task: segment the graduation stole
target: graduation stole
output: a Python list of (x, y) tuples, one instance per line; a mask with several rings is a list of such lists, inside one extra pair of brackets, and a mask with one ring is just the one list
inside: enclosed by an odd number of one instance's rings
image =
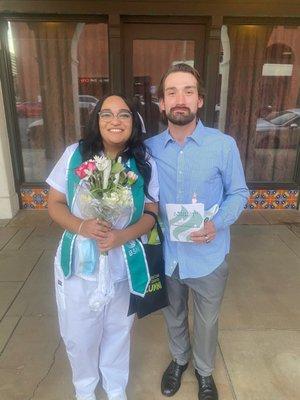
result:
[[(125, 243), (122, 247), (122, 250), (125, 260), (129, 282), (130, 292), (139, 296), (144, 297), (150, 280), (149, 268), (142, 243), (137, 239)], [(136, 223), (142, 216), (144, 208), (144, 181), (139, 172), (134, 158), (131, 158), (127, 164), (130, 170), (134, 172), (139, 177), (136, 181), (130, 188), (132, 192), (133, 202), (133, 211), (129, 225)], [(75, 170), (83, 161), (80, 151), (78, 146), (70, 158), (67, 170), (67, 204), (70, 210), (73, 210), (74, 201), (77, 188), (80, 182), (80, 178), (76, 175)], [(77, 234), (66, 230), (63, 234), (61, 245), (61, 267), (66, 278), (69, 278), (72, 274), (72, 264), (74, 244)]]

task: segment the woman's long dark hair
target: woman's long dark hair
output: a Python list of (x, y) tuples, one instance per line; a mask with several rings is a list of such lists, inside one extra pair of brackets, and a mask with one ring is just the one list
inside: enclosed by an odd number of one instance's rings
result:
[(137, 167), (144, 180), (144, 193), (150, 200), (154, 201), (154, 199), (149, 195), (148, 188), (151, 177), (151, 165), (149, 161), (149, 154), (146, 146), (143, 141), (143, 137), (141, 121), (140, 117), (135, 107), (132, 102), (122, 95), (118, 94), (109, 94), (100, 99), (95, 106), (90, 116), (87, 127), (85, 137), (79, 141), (79, 146), (83, 161), (90, 159), (102, 152), (104, 152), (104, 146), (99, 127), (99, 116), (98, 114), (101, 110), (103, 102), (108, 98), (112, 96), (118, 96), (125, 102), (132, 114), (132, 130), (131, 135), (123, 150), (117, 157), (121, 156), (124, 162), (133, 157), (136, 161)]

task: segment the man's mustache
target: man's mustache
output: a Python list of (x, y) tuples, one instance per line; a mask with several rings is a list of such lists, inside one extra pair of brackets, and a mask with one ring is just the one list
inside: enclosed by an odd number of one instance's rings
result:
[(188, 112), (192, 111), (187, 107), (181, 107), (177, 106), (170, 109), (171, 112), (178, 111), (190, 111)]

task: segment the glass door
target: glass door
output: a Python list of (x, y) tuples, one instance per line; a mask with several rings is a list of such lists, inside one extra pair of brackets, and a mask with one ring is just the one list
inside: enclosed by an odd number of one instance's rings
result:
[(164, 122), (160, 119), (159, 104), (157, 91), (161, 76), (174, 63), (184, 62), (194, 67), (203, 75), (205, 44), (205, 25), (197, 24), (185, 24), (139, 23), (126, 23), (124, 26), (124, 73), (125, 91), (128, 96), (133, 97), (137, 104), (139, 111), (143, 118), (146, 130), (146, 136), (150, 137), (164, 130), (166, 126)]
[(108, 47), (108, 31), (106, 22), (72, 21), (41, 21), (28, 19), (23, 21), (15, 20), (7, 21), (7, 33), (17, 117), (18, 131), (15, 135), (15, 139), (18, 143), (21, 175), (20, 184), (39, 184), (43, 182), (66, 147), (84, 136), (89, 114), (100, 97), (107, 93), (109, 88)]
[(247, 182), (256, 185), (284, 185), (288, 187), (299, 184), (300, 130), (300, 26), (295, 26), (246, 24), (229, 24), (222, 27), (222, 54), (220, 66), (220, 99), (216, 109), (216, 126), (228, 133), (236, 139), (244, 166)]

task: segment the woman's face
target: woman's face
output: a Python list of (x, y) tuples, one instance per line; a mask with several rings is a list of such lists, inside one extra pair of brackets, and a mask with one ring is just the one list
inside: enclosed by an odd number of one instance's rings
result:
[(126, 143), (129, 139), (131, 135), (132, 131), (132, 115), (129, 108), (122, 98), (115, 96), (109, 96), (103, 103), (101, 109), (99, 113), (99, 127), (105, 150), (115, 149), (120, 150), (124, 148)]

